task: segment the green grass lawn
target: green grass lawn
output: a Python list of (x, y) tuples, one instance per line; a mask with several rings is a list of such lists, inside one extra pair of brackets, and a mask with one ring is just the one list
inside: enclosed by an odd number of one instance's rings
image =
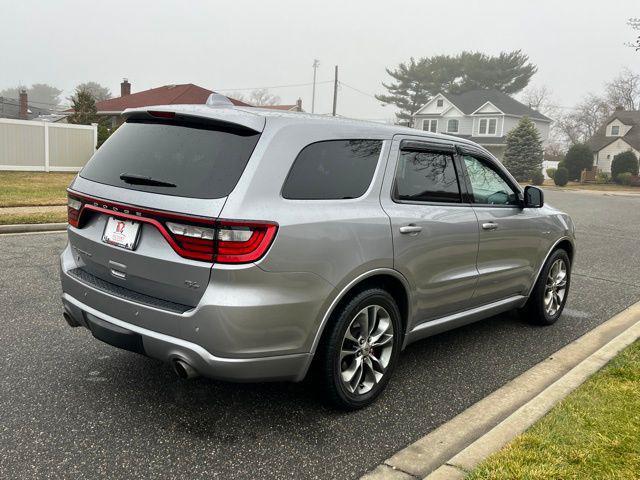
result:
[(76, 175), (75, 173), (18, 172), (0, 172), (0, 207), (25, 206), (52, 205), (62, 205), (66, 204), (66, 189)]
[(28, 224), (47, 223), (67, 223), (67, 213), (66, 212), (49, 212), (25, 214), (4, 214), (0, 215), (0, 225)]
[(568, 479), (640, 479), (640, 340), (620, 354), (604, 368), (555, 407), (542, 419), (500, 451), (490, 457), (468, 476), (466, 480), (493, 479)]

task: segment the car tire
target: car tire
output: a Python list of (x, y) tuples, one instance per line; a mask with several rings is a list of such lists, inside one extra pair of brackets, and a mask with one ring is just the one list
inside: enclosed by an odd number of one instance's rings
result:
[(557, 249), (549, 256), (542, 269), (531, 294), (523, 310), (529, 322), (533, 324), (546, 326), (554, 324), (562, 313), (568, 297), (571, 278), (571, 266), (570, 259), (566, 251), (562, 249)]
[[(332, 406), (345, 410), (355, 410), (369, 405), (380, 395), (387, 385), (398, 360), (403, 333), (400, 312), (394, 299), (387, 291), (377, 288), (371, 288), (357, 294), (335, 312), (325, 330), (316, 360), (316, 373), (325, 398)], [(363, 333), (368, 326), (368, 334)]]

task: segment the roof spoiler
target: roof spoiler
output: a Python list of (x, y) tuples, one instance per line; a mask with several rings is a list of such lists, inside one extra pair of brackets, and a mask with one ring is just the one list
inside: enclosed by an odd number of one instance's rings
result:
[[(125, 119), (135, 121), (147, 120), (152, 121), (161, 119), (167, 122), (196, 123), (215, 125), (223, 127), (260, 133), (264, 130), (266, 121), (264, 117), (250, 112), (233, 108), (218, 108), (223, 105), (197, 105), (161, 105), (127, 109), (121, 114)], [(214, 101), (218, 101), (217, 97)]]

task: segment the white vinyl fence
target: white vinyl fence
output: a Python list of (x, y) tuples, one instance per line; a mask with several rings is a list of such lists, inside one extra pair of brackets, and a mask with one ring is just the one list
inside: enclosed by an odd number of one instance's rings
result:
[(29, 171), (79, 171), (86, 163), (95, 151), (97, 140), (97, 125), (88, 126), (36, 121), (17, 120), (0, 118), (0, 170)]

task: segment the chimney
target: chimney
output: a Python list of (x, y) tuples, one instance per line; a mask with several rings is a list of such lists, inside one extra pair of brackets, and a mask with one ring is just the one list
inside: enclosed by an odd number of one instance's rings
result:
[(124, 78), (121, 84), (121, 96), (131, 95), (131, 85), (129, 82), (127, 78)]
[(622, 111), (624, 111), (624, 107), (621, 105), (617, 105), (615, 108), (616, 113), (617, 112)]
[(296, 111), (301, 112), (302, 110), (302, 100), (303, 99), (299, 98), (298, 99), (296, 102)]
[(28, 118), (28, 100), (27, 93), (26, 89), (21, 89), (19, 93), (19, 118), (25, 120)]

